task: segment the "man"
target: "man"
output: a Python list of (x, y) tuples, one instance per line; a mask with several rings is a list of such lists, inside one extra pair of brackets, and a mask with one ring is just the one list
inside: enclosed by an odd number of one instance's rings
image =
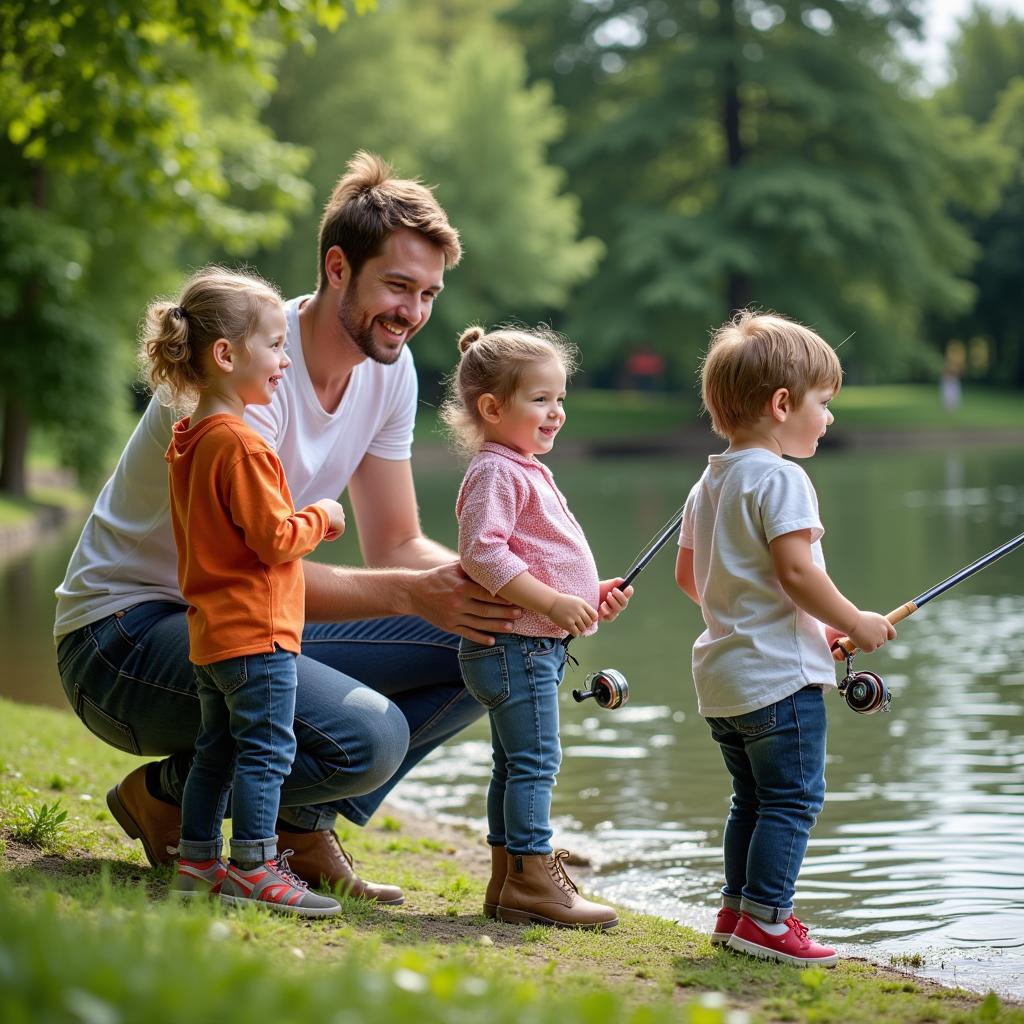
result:
[[(491, 596), (462, 573), (454, 553), (422, 535), (409, 459), (418, 390), (408, 341), (427, 323), (446, 271), (461, 259), (460, 240), (430, 190), (415, 181), (397, 179), (389, 166), (372, 154), (358, 153), (336, 186), (320, 222), (318, 291), (286, 303), (290, 367), (269, 406), (251, 407), (248, 417), (280, 454), (297, 508), (347, 489), (367, 569), (305, 563), (307, 625), (299, 660), (295, 724), (298, 752), (282, 791), (278, 846), (293, 850), (289, 866), (304, 879), (383, 903), (401, 903), (401, 889), (360, 880), (333, 830), (337, 814), (364, 825), (396, 782), (427, 753), (479, 716), (482, 709), (464, 690), (458, 668), (456, 634), (489, 643), (491, 633), (511, 631), (520, 611)], [(153, 866), (173, 860), (180, 832), (180, 801), (200, 720), (169, 518), (165, 455), (174, 415), (153, 399), (88, 518), (59, 589), (55, 632), (61, 681), (74, 710), (93, 733), (120, 750), (164, 757), (135, 769), (106, 795), (109, 809), (131, 838), (139, 838)]]

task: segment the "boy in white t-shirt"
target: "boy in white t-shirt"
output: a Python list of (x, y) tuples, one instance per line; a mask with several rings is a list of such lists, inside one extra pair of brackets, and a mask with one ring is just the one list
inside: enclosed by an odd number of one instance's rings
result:
[(723, 838), (725, 884), (712, 942), (788, 964), (835, 966), (836, 952), (812, 941), (793, 911), (793, 895), (811, 829), (823, 804), (826, 725), (823, 690), (835, 686), (835, 666), (828, 644), (845, 634), (868, 653), (896, 635), (892, 625), (881, 614), (861, 611), (842, 595), (827, 574), (819, 540), (823, 534), (814, 487), (803, 470), (783, 457), (810, 458), (833, 418), (827, 406), (840, 387), (842, 371), (835, 351), (814, 332), (781, 316), (742, 311), (716, 331), (702, 367), (702, 398), (715, 432), (730, 443), (724, 453), (710, 456), (707, 468), (689, 494), (684, 510), (676, 569), (677, 584), (701, 609), (707, 627), (693, 646), (693, 672), (700, 714), (706, 718), (733, 780), (733, 796)]

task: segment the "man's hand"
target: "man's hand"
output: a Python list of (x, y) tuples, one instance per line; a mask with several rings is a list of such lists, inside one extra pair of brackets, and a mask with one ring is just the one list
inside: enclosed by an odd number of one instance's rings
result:
[(599, 617), (601, 621), (613, 621), (625, 608), (634, 591), (631, 584), (625, 591), (618, 588), (623, 581), (622, 577), (600, 581)]
[(417, 573), (410, 587), (411, 614), (420, 616), (439, 628), (482, 644), (493, 645), (493, 633), (513, 633), (516, 621), (523, 611), (498, 597), (492, 595), (466, 575), (458, 561)]

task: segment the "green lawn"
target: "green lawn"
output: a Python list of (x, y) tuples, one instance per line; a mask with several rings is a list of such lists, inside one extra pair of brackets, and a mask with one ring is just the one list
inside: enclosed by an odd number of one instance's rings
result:
[(0, 970), (0, 1019), (6, 1024), (177, 1024), (192, 1021), (358, 1024), (653, 1024), (760, 1024), (785, 1020), (803, 1024), (1024, 1024), (1024, 1008), (934, 984), (861, 960), (846, 959), (834, 970), (798, 970), (712, 948), (706, 936), (667, 920), (621, 910), (619, 928), (601, 933), (503, 925), (480, 914), (488, 857), (481, 837), (429, 821), (380, 816), (366, 829), (347, 828), (341, 835), (367, 876), (398, 882), (407, 892), (404, 906), (381, 908), (345, 898), (343, 914), (329, 920), (301, 922), (252, 910), (230, 913), (217, 904), (181, 907), (166, 900), (170, 869), (152, 870), (110, 817), (103, 798), (107, 788), (140, 761), (95, 741), (70, 713), (0, 702)]

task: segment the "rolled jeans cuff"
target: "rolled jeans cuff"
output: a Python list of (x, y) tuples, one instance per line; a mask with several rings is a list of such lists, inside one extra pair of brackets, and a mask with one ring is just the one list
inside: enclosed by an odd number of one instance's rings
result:
[(222, 850), (223, 840), (219, 835), (216, 839), (208, 841), (193, 841), (179, 840), (178, 855), (181, 860), (197, 862), (220, 859)]
[(250, 867), (268, 862), (277, 858), (278, 852), (278, 838), (276, 835), (262, 840), (238, 840), (232, 839), (230, 845), (230, 856), (233, 861), (243, 867)]
[(742, 912), (742, 896), (728, 894), (723, 890), (721, 894), (721, 907), (728, 909), (738, 913)]
[(793, 905), (791, 904), (787, 907), (774, 907), (761, 904), (753, 901), (744, 896), (740, 903), (740, 910), (756, 920), (772, 924), (785, 922), (793, 914)]

